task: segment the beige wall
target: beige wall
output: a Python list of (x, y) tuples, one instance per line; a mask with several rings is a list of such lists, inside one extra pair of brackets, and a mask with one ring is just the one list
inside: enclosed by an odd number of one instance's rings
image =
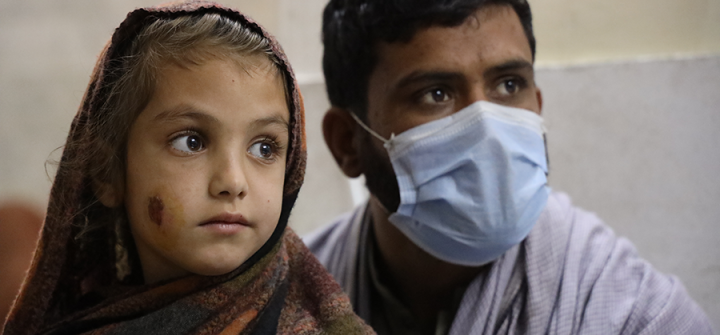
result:
[[(144, 0), (80, 0), (61, 2), (0, 0), (0, 140), (7, 144), (0, 149), (0, 197), (20, 197), (44, 203), (50, 184), (43, 164), (52, 151), (62, 145), (69, 123), (81, 98), (96, 56), (115, 27), (130, 9), (159, 2)], [(538, 64), (557, 66), (580, 63), (592, 63), (685, 55), (720, 54), (720, 0), (670, 0), (658, 1), (644, 0), (622, 1), (588, 0), (580, 2), (568, 0), (531, 0), (538, 43)], [(237, 0), (224, 2), (244, 10), (276, 34), (284, 46), (302, 83), (313, 84), (322, 81), (321, 68), (320, 18), (324, 0)], [(309, 114), (322, 114), (323, 110), (308, 110)]]
[[(635, 0), (629, 1), (587, 0), (583, 1), (565, 0), (529, 0), (533, 11), (535, 32), (538, 42), (537, 62), (539, 66), (618, 61), (640, 58), (663, 58), (673, 56), (694, 56), (720, 53), (720, 0)], [(284, 0), (260, 1), (243, 0), (234, 2), (262, 22), (281, 39), (299, 73), (315, 78), (321, 73), (320, 60), (321, 55), (320, 30), (321, 11), (326, 0), (306, 0), (302, 1)], [(255, 3), (263, 3), (262, 7)]]
[[(720, 53), (720, 0), (628, 0), (529, 0), (533, 11), (536, 36), (539, 42), (537, 60), (540, 66), (629, 60), (639, 58), (662, 58), (672, 56), (694, 56)], [(259, 20), (275, 15), (266, 26), (278, 35), (295, 65), (297, 72), (314, 76), (320, 72), (321, 45), (319, 41), (321, 12), (326, 0), (273, 0), (262, 6), (247, 6), (260, 1), (235, 1), (251, 14), (263, 13)], [(275, 13), (262, 12), (269, 10)]]
[(586, 0), (582, 1), (564, 0), (530, 0), (535, 17), (535, 27), (538, 40), (538, 60), (540, 65), (547, 64), (561, 65), (565, 64), (624, 60), (645, 57), (655, 58), (679, 55), (684, 56), (714, 54), (720, 53), (720, 0), (634, 0), (630, 1)]

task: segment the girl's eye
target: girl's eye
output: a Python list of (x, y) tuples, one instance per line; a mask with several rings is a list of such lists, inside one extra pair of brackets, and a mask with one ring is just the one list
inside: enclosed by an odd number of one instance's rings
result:
[(172, 147), (175, 149), (185, 153), (193, 153), (202, 150), (205, 146), (200, 136), (196, 135), (188, 134), (190, 135), (183, 135), (176, 138), (171, 142)]
[(449, 94), (445, 90), (438, 88), (429, 91), (424, 94), (421, 98), (421, 103), (428, 104), (436, 104), (448, 101), (450, 98)]
[(258, 158), (266, 160), (271, 160), (276, 152), (276, 148), (274, 144), (266, 140), (254, 143), (249, 149), (248, 152), (252, 155)]

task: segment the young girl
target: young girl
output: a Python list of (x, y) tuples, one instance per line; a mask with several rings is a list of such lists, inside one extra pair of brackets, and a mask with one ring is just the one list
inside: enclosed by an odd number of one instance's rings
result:
[(302, 182), (305, 165), (305, 145), (302, 103), (292, 71), (279, 45), (261, 27), (242, 14), (208, 2), (191, 2), (133, 11), (117, 29), (98, 62), (82, 104), (73, 123), (51, 193), (47, 216), (33, 264), (6, 324), (5, 334), (257, 334), (372, 333), (351, 310), (347, 297), (286, 224)]

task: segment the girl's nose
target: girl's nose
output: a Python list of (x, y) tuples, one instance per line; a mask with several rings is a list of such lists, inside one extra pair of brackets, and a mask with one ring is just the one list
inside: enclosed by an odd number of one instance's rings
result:
[(247, 192), (247, 181), (245, 175), (241, 158), (239, 155), (228, 155), (213, 161), (213, 174), (210, 182), (209, 189), (210, 194), (214, 197), (225, 198), (236, 198), (234, 197), (244, 198)]

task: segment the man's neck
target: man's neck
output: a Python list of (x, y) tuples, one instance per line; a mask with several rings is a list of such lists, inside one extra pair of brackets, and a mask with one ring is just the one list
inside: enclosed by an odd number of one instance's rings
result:
[(468, 267), (448, 263), (438, 259), (421, 249), (410, 240), (388, 220), (389, 214), (376, 198), (371, 196), (370, 203), (370, 213), (372, 220), (374, 236), (379, 252), (377, 261), (382, 269), (380, 273), (380, 280), (384, 282), (410, 310), (418, 320), (435, 320), (438, 312), (450, 303), (454, 293), (457, 289), (468, 285), (485, 267)]

